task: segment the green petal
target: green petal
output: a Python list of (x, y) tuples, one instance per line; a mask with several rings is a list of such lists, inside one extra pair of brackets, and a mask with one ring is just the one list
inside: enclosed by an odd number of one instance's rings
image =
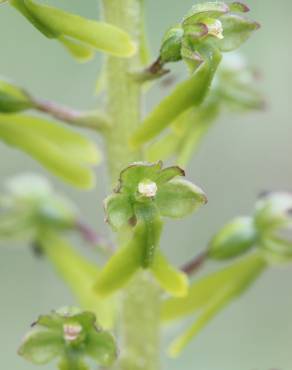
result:
[(156, 181), (159, 186), (168, 182), (174, 178), (178, 176), (185, 176), (185, 173), (183, 169), (178, 166), (170, 166), (172, 167), (168, 167), (160, 171), (155, 181)]
[(116, 360), (117, 356), (117, 350), (115, 341), (113, 337), (110, 333), (103, 331), (92, 331), (88, 338), (88, 342), (86, 346), (86, 354), (95, 360), (99, 365), (106, 366), (110, 366)]
[(223, 227), (214, 237), (211, 241), (209, 245), (209, 257), (215, 259), (226, 259), (233, 258), (242, 254), (246, 252), (256, 244), (257, 238), (257, 233), (255, 228), (253, 219), (250, 217), (238, 217)]
[(113, 194), (105, 199), (104, 203), (106, 215), (106, 220), (114, 230), (118, 230), (128, 225), (129, 227), (130, 222), (134, 215), (132, 205), (128, 196), (121, 194)]
[(168, 262), (165, 256), (161, 252), (157, 252), (156, 256), (155, 256), (153, 264), (151, 268), (153, 274), (162, 288), (171, 295), (178, 297), (186, 296), (188, 291), (188, 287), (189, 285), (187, 276), (182, 272), (178, 270)]
[(57, 38), (64, 36), (70, 37), (101, 51), (120, 57), (128, 57), (134, 54), (136, 48), (129, 35), (121, 29), (113, 25), (101, 22), (96, 22), (61, 10), (53, 7), (37, 3), (31, 0), (10, 0), (11, 4), (21, 11), (24, 16), (37, 28), (48, 37)]
[(171, 125), (176, 118), (185, 111), (192, 106), (198, 106), (203, 100), (206, 95), (218, 65), (221, 59), (221, 55), (214, 53), (210, 61), (205, 61), (192, 75), (189, 79), (178, 84), (171, 94), (162, 100), (146, 118), (131, 138), (131, 143), (134, 147), (138, 147), (157, 136), (161, 132), (168, 126)]
[(21, 88), (6, 81), (1, 80), (0, 83), (0, 112), (6, 113), (10, 113), (17, 112), (32, 108), (33, 104), (30, 98), (26, 92)]
[(159, 190), (156, 196), (156, 203), (159, 210), (162, 216), (174, 218), (180, 218), (189, 215), (201, 206), (207, 202), (206, 194), (197, 186), (188, 181), (181, 179), (174, 179), (169, 182), (163, 185)]
[(219, 17), (223, 27), (223, 34), (224, 38), (216, 42), (221, 51), (231, 51), (235, 50), (240, 47), (242, 43), (243, 43), (250, 37), (252, 32), (256, 30), (260, 27), (259, 23), (248, 19), (241, 15), (233, 14), (229, 14)]
[(45, 364), (47, 363), (56, 357), (61, 355), (63, 351), (63, 345), (62, 338), (58, 332), (41, 329), (33, 329), (24, 339), (23, 343), (19, 349), (18, 354), (23, 357), (27, 360), (35, 364)]

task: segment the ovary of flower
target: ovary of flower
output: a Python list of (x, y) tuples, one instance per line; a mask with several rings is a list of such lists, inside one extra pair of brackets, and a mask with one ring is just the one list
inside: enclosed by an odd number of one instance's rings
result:
[(222, 24), (220, 20), (215, 20), (215, 21), (209, 24), (207, 24), (208, 30), (208, 34), (217, 37), (218, 39), (222, 39), (224, 38), (223, 33), (223, 28)]
[(65, 340), (70, 342), (76, 340), (81, 332), (82, 331), (82, 327), (81, 326), (77, 324), (78, 325), (68, 324), (64, 324), (63, 328), (64, 334), (64, 338)]
[(155, 182), (151, 181), (143, 181), (138, 184), (138, 192), (142, 195), (148, 198), (154, 197), (156, 195), (157, 191), (157, 185)]

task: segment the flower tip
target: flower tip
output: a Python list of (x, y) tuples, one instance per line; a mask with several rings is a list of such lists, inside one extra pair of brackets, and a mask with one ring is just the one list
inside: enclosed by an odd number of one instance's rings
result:
[(241, 12), (246, 13), (250, 11), (250, 9), (245, 3), (234, 1), (236, 2), (232, 2), (232, 4), (230, 4), (238, 8), (238, 12), (240, 10)]
[(259, 22), (255, 21), (254, 20), (255, 30), (257, 30), (261, 28), (261, 24)]

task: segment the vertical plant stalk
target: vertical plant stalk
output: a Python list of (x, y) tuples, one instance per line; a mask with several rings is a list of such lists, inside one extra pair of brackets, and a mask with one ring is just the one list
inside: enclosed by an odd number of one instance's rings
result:
[[(160, 342), (159, 334), (160, 320), (160, 291), (147, 272), (141, 272), (131, 281), (122, 293), (120, 316), (119, 334), (121, 339), (121, 352), (120, 359), (116, 367), (119, 370), (159, 370)], [(140, 121), (141, 107), (141, 86), (135, 82), (130, 73), (133, 69), (139, 66), (139, 58), (138, 53), (130, 59), (121, 59), (113, 57), (108, 57), (106, 66), (108, 103), (107, 112), (113, 124), (112, 128), (106, 132), (106, 143), (108, 167), (112, 182), (117, 181), (120, 171), (131, 162), (143, 159), (141, 152), (131, 150), (128, 144), (129, 138)], [(141, 29), (143, 0), (103, 0), (103, 8), (106, 21), (119, 26), (128, 32), (136, 42), (138, 47), (141, 39)]]

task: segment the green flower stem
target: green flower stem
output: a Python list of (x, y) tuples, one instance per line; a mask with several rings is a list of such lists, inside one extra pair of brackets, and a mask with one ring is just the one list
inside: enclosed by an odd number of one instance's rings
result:
[[(120, 370), (158, 370), (160, 349), (159, 342), (159, 324), (160, 296), (158, 288), (152, 280), (148, 273), (141, 272), (130, 282), (122, 294), (121, 317), (120, 333), (121, 339), (121, 356), (116, 368)], [(141, 86), (131, 77), (131, 72), (140, 67), (138, 53), (132, 59), (120, 59), (108, 56), (106, 68), (108, 100), (108, 114), (114, 127), (106, 132), (106, 141), (108, 166), (112, 182), (116, 182), (121, 170), (134, 161), (143, 159), (141, 151), (130, 149), (128, 143), (130, 137), (140, 120), (141, 104)], [(120, 27), (128, 32), (134, 39), (139, 47), (142, 17), (142, 8), (143, 2), (139, 0), (103, 0), (104, 15), (107, 21)]]
[(33, 100), (34, 108), (39, 111), (50, 115), (58, 120), (62, 121), (71, 125), (103, 132), (110, 127), (110, 122), (107, 116), (102, 113), (97, 111), (87, 112), (81, 112), (61, 105), (55, 102), (47, 100), (32, 98)]

